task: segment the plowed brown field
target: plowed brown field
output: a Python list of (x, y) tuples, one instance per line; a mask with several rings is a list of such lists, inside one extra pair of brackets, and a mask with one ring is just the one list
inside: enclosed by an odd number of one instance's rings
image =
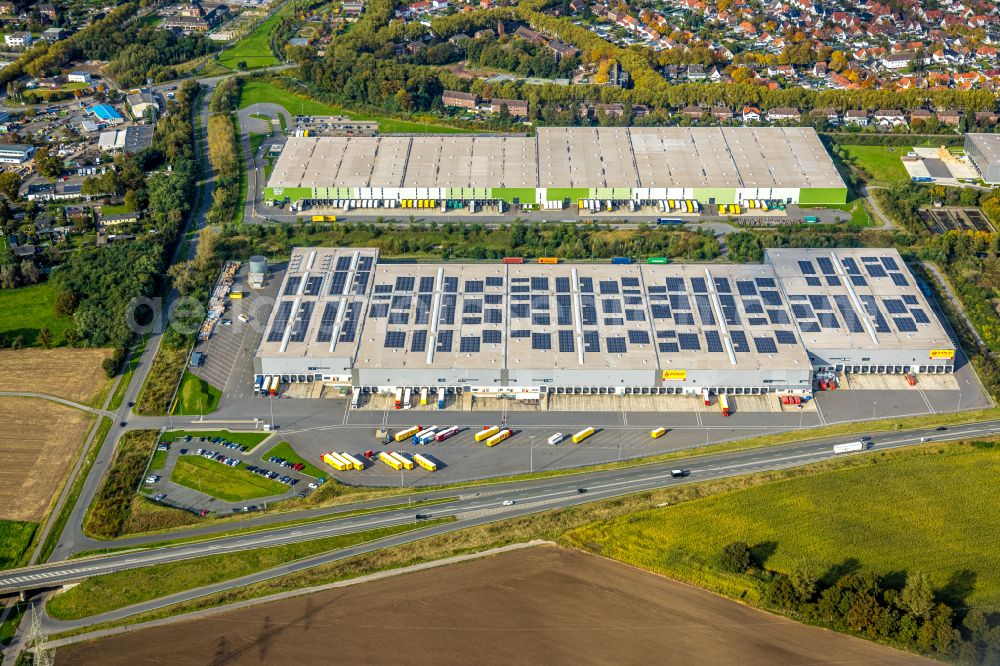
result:
[(3, 424), (0, 428), (0, 519), (28, 521), (37, 521), (41, 519), (74, 460), (93, 420), (91, 415), (80, 410), (41, 399), (10, 397), (0, 397), (0, 412), (3, 416)]
[(103, 392), (108, 381), (102, 368), (102, 361), (113, 353), (111, 349), (79, 349), (68, 348), (51, 350), (37, 349), (7, 350), (0, 351), (0, 375), (3, 379), (1, 390), (11, 392), (29, 392), (42, 393), (86, 404)]
[(483, 664), (741, 664), (889, 664), (893, 665), (937, 663), (854, 638), (799, 624), (735, 603), (707, 592), (592, 555), (543, 546), (441, 567), (125, 634), (59, 650), (56, 661), (81, 666), (111, 666), (129, 664), (299, 665), (304, 664), (425, 664), (429, 666)]

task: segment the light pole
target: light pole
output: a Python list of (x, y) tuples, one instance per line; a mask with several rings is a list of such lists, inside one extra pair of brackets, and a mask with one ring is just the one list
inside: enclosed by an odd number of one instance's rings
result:
[(875, 420), (876, 416), (877, 402), (873, 402), (873, 413), (872, 420)]
[(531, 435), (529, 438), (529, 456), (530, 472), (533, 473), (533, 452), (535, 435)]
[(270, 419), (270, 432), (274, 430), (273, 406), (273, 396), (269, 396)]

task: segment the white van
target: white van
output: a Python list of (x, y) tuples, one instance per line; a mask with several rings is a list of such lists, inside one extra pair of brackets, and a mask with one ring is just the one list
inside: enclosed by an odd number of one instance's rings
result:
[(549, 445), (556, 445), (560, 443), (565, 437), (564, 433), (557, 433), (549, 437), (547, 441)]

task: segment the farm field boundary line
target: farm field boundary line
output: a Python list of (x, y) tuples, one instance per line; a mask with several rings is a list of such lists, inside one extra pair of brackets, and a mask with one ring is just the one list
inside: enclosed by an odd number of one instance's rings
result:
[(423, 570), (431, 569), (527, 548), (546, 546), (557, 546), (553, 541), (536, 539), (528, 542), (506, 545), (472, 553), (457, 555), (442, 559), (419, 563), (405, 567), (380, 571), (362, 576), (311, 587), (287, 591), (230, 604), (163, 618), (133, 625), (125, 625), (72, 636), (51, 641), (42, 645), (44, 649), (54, 649), (76, 643), (94, 640), (114, 635), (193, 619), (197, 619), (244, 608), (302, 596), (332, 589), (351, 586)]
[(108, 415), (111, 413), (102, 409), (93, 407), (48, 394), (31, 392), (18, 392), (0, 391), (0, 397), (14, 397), (33, 398), (46, 400), (61, 404), (65, 406), (82, 410), (95, 414), (104, 415)]

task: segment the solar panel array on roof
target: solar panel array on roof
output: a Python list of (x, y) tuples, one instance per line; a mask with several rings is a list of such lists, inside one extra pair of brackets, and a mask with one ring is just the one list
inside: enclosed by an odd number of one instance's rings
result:
[(768, 336), (758, 337), (753, 338), (757, 353), (762, 354), (772, 354), (777, 353), (778, 349), (773, 338)]
[(483, 331), (482, 335), (482, 339), (484, 344), (497, 344), (501, 343), (502, 335), (500, 331), (492, 329), (488, 329)]
[(270, 342), (274, 342), (279, 341), (283, 338), (285, 329), (288, 323), (293, 304), (290, 300), (280, 302), (267, 339)]
[(411, 346), (410, 350), (413, 352), (419, 352), (421, 353), (426, 351), (426, 344), (428, 331), (420, 329), (421, 330), (414, 330), (411, 340)]
[(406, 331), (387, 331), (385, 336), (384, 345), (385, 348), (401, 348), (405, 347)]
[(570, 330), (558, 330), (558, 339), (559, 351), (563, 353), (573, 353), (575, 350), (575, 339), (574, 332)]
[(627, 352), (627, 347), (625, 337), (606, 337), (607, 352), (611, 354), (622, 354)]

